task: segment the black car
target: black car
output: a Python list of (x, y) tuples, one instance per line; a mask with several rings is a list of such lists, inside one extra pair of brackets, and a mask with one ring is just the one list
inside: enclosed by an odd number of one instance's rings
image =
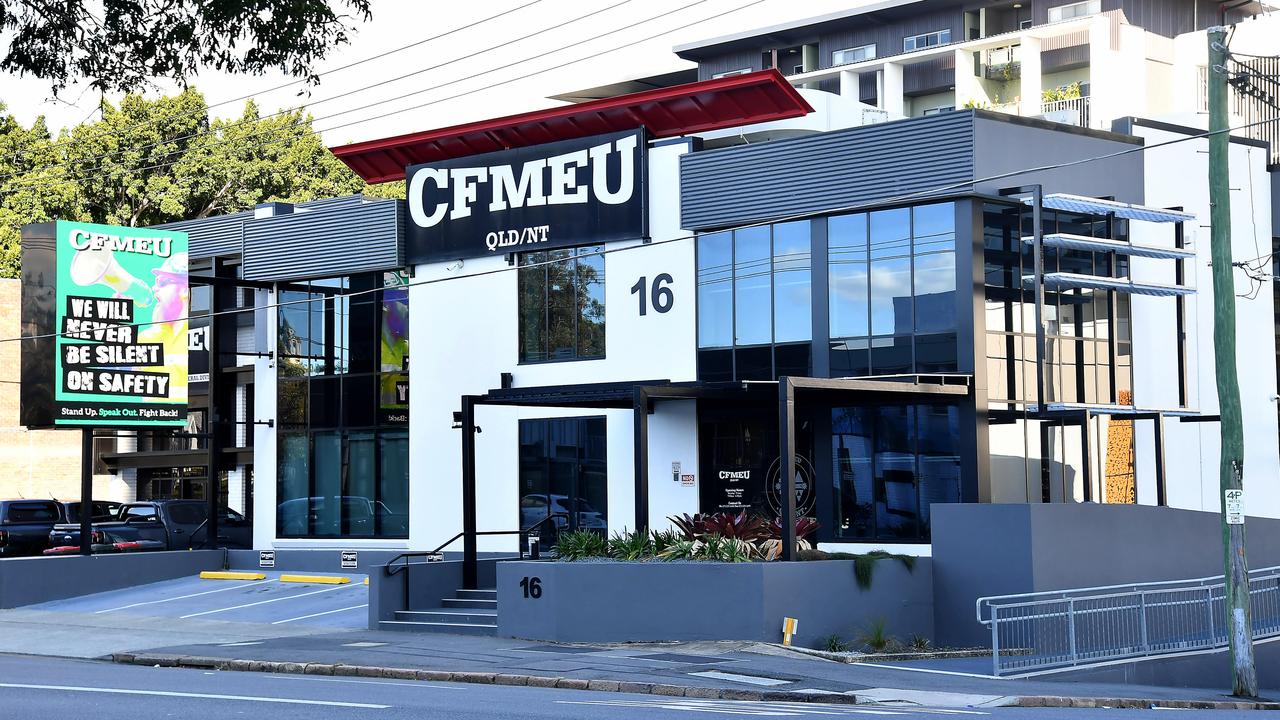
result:
[(0, 557), (39, 555), (48, 546), (49, 536), (53, 528), (63, 520), (63, 508), (58, 502), (51, 500), (2, 500), (0, 504)]
[[(162, 543), (163, 547), (157, 549), (178, 550), (206, 547), (248, 548), (252, 546), (252, 524), (238, 513), (225, 507), (219, 513), (217, 542), (207, 542), (207, 503), (202, 500), (156, 500), (123, 504), (114, 520), (93, 523), (92, 531), (104, 533), (104, 545), (108, 535), (112, 543), (142, 541)], [(48, 534), (48, 547), (57, 548), (80, 545), (80, 525), (68, 523), (54, 526)]]

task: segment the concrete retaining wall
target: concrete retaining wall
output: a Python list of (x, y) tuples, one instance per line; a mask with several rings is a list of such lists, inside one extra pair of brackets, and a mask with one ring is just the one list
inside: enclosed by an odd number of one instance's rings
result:
[[(1219, 514), (1151, 506), (1082, 504), (935, 504), (932, 508), (932, 549), (935, 595), (935, 622), (938, 644), (957, 646), (990, 646), (989, 630), (975, 621), (974, 604), (978, 597), (1154, 581), (1177, 580), (1222, 574), (1223, 555)], [(1251, 568), (1280, 565), (1280, 520), (1251, 517), (1247, 518), (1248, 559)]]
[[(395, 619), (395, 612), (407, 609), (429, 609), (438, 607), (442, 599), (453, 596), (456, 590), (463, 586), (463, 563), (459, 560), (448, 560), (441, 562), (424, 562), (422, 558), (415, 558), (408, 570), (401, 569), (394, 575), (387, 575), (387, 565), (370, 568), (368, 575), (369, 581), (368, 628), (378, 630), (380, 621)], [(481, 558), (477, 565), (477, 583), (480, 588), (494, 588), (497, 559)], [(410, 585), (409, 608), (405, 607), (405, 583)]]
[(109, 554), (105, 555), (14, 558), (0, 560), (0, 609), (6, 609), (196, 575), (201, 571), (223, 569), (224, 552), (220, 550), (185, 551)]
[[(904, 640), (914, 633), (932, 637), (932, 588), (929, 559), (921, 558), (910, 572), (897, 560), (877, 561), (870, 590), (857, 588), (852, 561), (821, 561), (786, 563), (741, 563), (505, 562), (497, 565), (499, 636), (570, 642), (701, 640), (737, 640), (780, 641), (784, 616), (799, 620), (795, 644), (816, 647), (826, 636), (837, 634), (847, 640), (856, 637), (869, 621), (883, 617), (890, 633)], [(537, 578), (541, 597), (525, 596), (524, 578)]]

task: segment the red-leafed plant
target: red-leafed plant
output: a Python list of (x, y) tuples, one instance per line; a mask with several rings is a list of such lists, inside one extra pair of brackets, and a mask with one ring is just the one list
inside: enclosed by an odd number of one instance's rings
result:
[[(795, 533), (797, 540), (803, 540), (814, 533), (818, 529), (820, 525), (816, 519), (808, 517), (801, 517), (796, 519)], [(778, 518), (773, 518), (769, 527), (769, 537), (780, 539), (783, 533), (782, 519)]]
[(769, 526), (759, 515), (748, 514), (745, 510), (737, 514), (725, 513), (699, 513), (691, 516), (687, 514), (669, 517), (668, 520), (689, 540), (700, 540), (709, 535), (716, 535), (722, 538), (752, 542), (769, 537)]

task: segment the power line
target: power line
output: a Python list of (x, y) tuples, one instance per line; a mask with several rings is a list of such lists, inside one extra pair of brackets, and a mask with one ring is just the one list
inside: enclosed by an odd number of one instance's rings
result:
[[(419, 109), (560, 69), (623, 49), (758, 5), (766, 0), (756, 1), (633, 41), (556, 65), (443, 98), (322, 129), (305, 130), (304, 135), (318, 135), (322, 133), (380, 119), (412, 110)], [(444, 83), (434, 87), (391, 98), (361, 107), (312, 119), (322, 120), (400, 99), (492, 72), (503, 68), (495, 68), (469, 77)], [(695, 3), (663, 13), (640, 22), (610, 31), (559, 49), (564, 49), (602, 38), (633, 27), (677, 13), (707, 0), (699, 0)], [(182, 162), (185, 158), (142, 167), (122, 168), (98, 177), (111, 178), (126, 174), (173, 166)], [(240, 138), (225, 140), (206, 147), (212, 148), (234, 143), (241, 143), (248, 139), (264, 136), (285, 128), (276, 128)], [(255, 150), (296, 139), (291, 136), (247, 146), (247, 150)], [(51, 187), (53, 183), (33, 184), (6, 191), (11, 194), (19, 189), (35, 189), (43, 187)], [(45, 166), (46, 170), (54, 166)]]
[[(716, 233), (748, 229), (779, 223), (854, 212), (915, 199), (940, 199), (945, 193), (970, 189), (976, 184), (992, 182), (1034, 173), (1041, 173), (1115, 158), (1245, 129), (1249, 124), (1215, 131), (1207, 131), (1191, 134), (1149, 145), (1141, 145), (1097, 156), (1010, 171), (936, 187), (836, 208), (830, 208), (752, 222), (718, 230)], [(393, 288), (377, 287), (347, 293), (343, 296), (349, 298), (386, 290), (431, 285), (447, 282), (471, 279), (559, 263), (563, 259), (555, 259), (514, 266), (505, 266), (464, 275), (411, 281)], [(231, 315), (307, 303), (327, 301), (327, 296), (269, 303), (262, 306), (229, 309), (196, 316), (188, 316), (169, 321), (153, 321), (125, 324), (119, 327), (139, 327), (178, 321)], [(699, 235), (695, 233), (649, 242), (580, 253), (574, 257), (601, 256), (695, 239)], [(0, 343), (61, 337), (77, 340), (74, 333), (57, 332), (0, 339)], [(1260, 122), (1274, 122), (1280, 119), (1274, 119)]]
[[(477, 56), (553, 31), (632, 2), (632, 0), (623, 0), (619, 2), (575, 17), (568, 20), (510, 40), (490, 46), (480, 50), (398, 76), (353, 89), (315, 102), (281, 110), (252, 119), (234, 121), (218, 129), (223, 131), (273, 118), (301, 112), (331, 101), (347, 97), (427, 72), (472, 59)], [(171, 138), (167, 138), (137, 147), (126, 147), (100, 154), (77, 162), (86, 164), (126, 153), (142, 151), (161, 146), (199, 138), (214, 134), (213, 128)], [(401, 96), (322, 117), (317, 119), (323, 119), (362, 109), (459, 82), (502, 69), (503, 65), (489, 70)], [(0, 176), (0, 182), (20, 175), (45, 169), (46, 168), (34, 168), (23, 173), (17, 172), (4, 176)], [(115, 133), (106, 133), (97, 136), (93, 139), (114, 135), (121, 140), (128, 129)], [(91, 168), (87, 168), (85, 172), (103, 169), (102, 164)], [(177, 116), (179, 119), (192, 116), (197, 113), (188, 113)], [(708, 0), (700, 0), (682, 9), (686, 9)], [(183, 148), (176, 148), (170, 155), (183, 152)], [(574, 46), (570, 45), (557, 49), (553, 53)], [(254, 96), (246, 96), (239, 99), (246, 99)]]
[[(331, 75), (355, 67), (437, 40), (500, 18), (544, 1), (532, 0), (524, 4), (423, 39), (316, 74), (315, 78)], [(298, 79), (275, 86), (262, 91), (206, 105), (205, 110), (261, 96), (305, 82), (305, 79)], [(69, 137), (40, 150), (49, 150), (87, 140), (88, 138), (78, 139)], [(157, 120), (151, 119), (127, 127), (119, 131), (120, 135), (155, 124)], [(16, 153), (13, 157), (15, 162), (22, 158), (22, 153)], [(188, 117), (197, 113), (186, 113), (178, 117)], [(106, 134), (94, 137), (99, 140)]]

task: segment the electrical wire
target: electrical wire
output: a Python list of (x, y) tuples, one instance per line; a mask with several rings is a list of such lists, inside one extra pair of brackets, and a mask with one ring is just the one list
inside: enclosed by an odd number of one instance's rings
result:
[[(315, 79), (333, 74), (399, 53), (492, 21), (542, 2), (544, 0), (531, 0), (524, 4), (486, 17), (432, 36), (315, 74)], [(202, 110), (178, 115), (179, 118), (205, 113), (210, 109), (258, 97), (305, 82), (309, 79), (297, 79), (254, 93), (216, 102), (205, 106)], [(65, 140), (61, 140), (41, 150), (48, 150), (75, 144), (89, 138), (76, 139), (70, 137)], [(117, 132), (122, 134), (153, 125), (159, 120), (151, 119), (127, 127)], [(21, 153), (16, 153), (13, 157), (15, 163), (22, 158)], [(93, 137), (100, 140), (108, 134), (104, 134)]]
[[(316, 135), (384, 118), (459, 98), (560, 69), (614, 52), (761, 4), (764, 0), (756, 1), (633, 41), (556, 65), (446, 97), (326, 128), (305, 130), (303, 135)], [(312, 119), (312, 122), (330, 118), (387, 103), (502, 69), (500, 67), (430, 88), (416, 91), (359, 107)], [(633, 27), (677, 13), (706, 1), (699, 0), (694, 3), (593, 37), (561, 49), (583, 44)], [(183, 162), (185, 158), (142, 167), (122, 168), (98, 177), (107, 178), (173, 166)], [(229, 144), (239, 144), (249, 139), (279, 132), (283, 128), (275, 128), (241, 138), (229, 139), (209, 145), (206, 150)], [(247, 146), (246, 150), (256, 150), (269, 146), (296, 140), (294, 135)], [(43, 183), (0, 191), (0, 196), (16, 192), (21, 189), (36, 189), (42, 187), (52, 187), (55, 183)], [(289, 127), (297, 127), (303, 123), (299, 122)], [(57, 166), (47, 166), (42, 169), (51, 169)], [(65, 178), (58, 182), (66, 182)]]
[[(500, 49), (561, 28), (632, 2), (632, 0), (621, 1), (522, 36), (395, 77), (380, 81), (312, 102), (254, 118), (235, 121), (216, 129), (212, 128), (171, 138), (167, 138), (137, 147), (125, 147), (81, 160), (76, 160), (77, 164), (99, 161), (127, 153), (134, 153), (165, 145), (169, 145), (188, 140), (193, 140), (246, 125), (311, 109), (322, 104), (354, 95), (457, 63), (471, 60), (480, 55)], [(313, 119), (313, 121), (335, 117), (450, 85), (503, 69), (506, 64), (488, 70), (410, 93)], [(1, 182), (23, 174), (39, 171), (53, 166), (46, 166), (0, 177)], [(187, 148), (175, 148), (169, 155), (185, 152)], [(708, 0), (697, 1), (676, 11), (683, 10)], [(104, 168), (100, 166), (84, 169), (86, 173)], [(552, 51), (557, 52), (575, 46), (567, 45)], [(196, 111), (178, 117), (187, 117), (200, 113)], [(251, 138), (270, 133), (268, 131), (247, 137)], [(113, 134), (95, 135), (96, 140)], [(210, 147), (215, 147), (235, 141), (225, 141)], [(643, 24), (657, 18), (651, 18), (636, 24)], [(628, 25), (614, 32), (624, 30), (635, 25)], [(115, 137), (120, 140), (125, 131)]]
[[(746, 223), (717, 231), (741, 230), (784, 222), (810, 219), (828, 215), (854, 212), (916, 199), (943, 199), (947, 193), (969, 190), (975, 185), (998, 181), (1029, 174), (1046, 172), (1115, 158), (1240, 130), (1247, 125), (1191, 134), (1149, 145), (1140, 145), (1109, 153), (1068, 161), (1008, 171), (996, 174), (841, 207), (798, 213), (787, 216)], [(326, 296), (268, 303), (261, 306), (236, 308), (170, 320), (122, 324), (116, 327), (140, 327), (163, 323), (252, 312), (300, 304), (326, 301)], [(463, 275), (410, 281), (394, 289), (432, 285), (447, 282), (469, 280), (507, 272), (559, 263), (560, 259), (550, 260), (496, 268)], [(658, 240), (580, 253), (577, 257), (601, 256), (696, 239), (699, 235), (695, 233)], [(0, 338), (0, 343), (61, 337), (78, 340), (73, 333), (57, 332), (6, 338)], [(345, 293), (347, 298), (383, 291), (382, 286)], [(1279, 118), (1261, 122), (1276, 122)]]

